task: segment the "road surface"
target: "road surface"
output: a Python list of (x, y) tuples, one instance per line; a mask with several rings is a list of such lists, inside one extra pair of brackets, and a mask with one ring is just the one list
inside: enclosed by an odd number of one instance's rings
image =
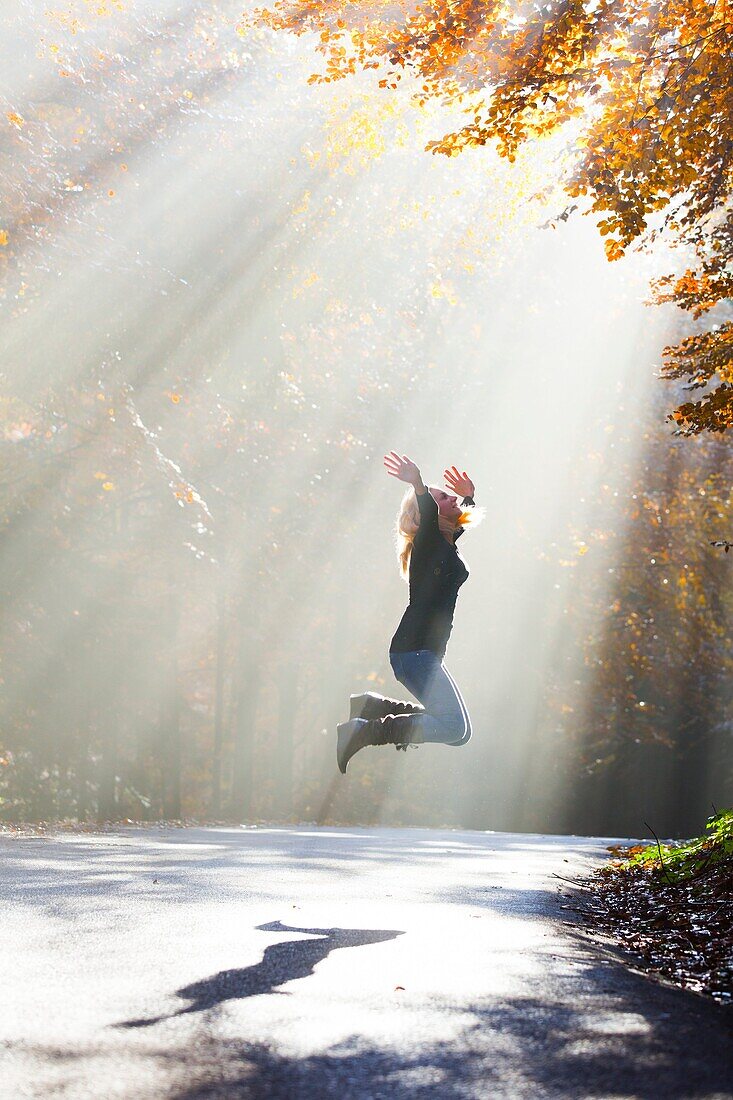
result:
[(342, 1100), (578, 1097), (733, 1097), (732, 1035), (724, 1010), (700, 997), (662, 985), (629, 969), (609, 949), (591, 942), (568, 909), (561, 878), (583, 873), (605, 856), (603, 840), (493, 833), (300, 826), (283, 828), (123, 828), (113, 833), (0, 839), (3, 987), (0, 1033), (0, 1094), (5, 1098), (35, 1097), (143, 1100), (250, 1097), (271, 1100)]

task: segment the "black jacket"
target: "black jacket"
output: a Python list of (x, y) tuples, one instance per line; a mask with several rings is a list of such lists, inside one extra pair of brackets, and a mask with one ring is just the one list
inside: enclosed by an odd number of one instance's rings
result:
[[(429, 491), (417, 496), (420, 513), (420, 525), (415, 537), (409, 565), (409, 602), (390, 644), (390, 652), (406, 652), (424, 649), (433, 650), (442, 660), (453, 625), (453, 616), (459, 588), (468, 577), (469, 573), (455, 546), (456, 540), (464, 534), (463, 526), (458, 528), (452, 546), (441, 532), (438, 525), (439, 506)], [(475, 503), (471, 497), (463, 497), (462, 505)]]

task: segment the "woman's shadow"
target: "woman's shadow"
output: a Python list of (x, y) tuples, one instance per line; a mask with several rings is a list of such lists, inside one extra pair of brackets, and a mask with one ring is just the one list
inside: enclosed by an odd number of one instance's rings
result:
[(323, 960), (334, 950), (388, 941), (405, 933), (394, 930), (296, 928), (275, 921), (257, 926), (257, 930), (269, 932), (295, 932), (318, 937), (310, 940), (292, 940), (268, 946), (261, 961), (249, 967), (222, 971), (210, 977), (188, 985), (176, 991), (176, 995), (189, 1001), (189, 1005), (169, 1015), (125, 1021), (113, 1026), (124, 1028), (146, 1027), (168, 1019), (213, 1008), (227, 1001), (277, 992), (277, 987), (294, 980), (304, 978), (312, 974), (316, 965)]

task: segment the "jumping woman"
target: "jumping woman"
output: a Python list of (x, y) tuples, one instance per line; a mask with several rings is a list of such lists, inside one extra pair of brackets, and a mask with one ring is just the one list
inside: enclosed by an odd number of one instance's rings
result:
[[(396, 525), (396, 542), (402, 578), (409, 582), (409, 603), (391, 641), (389, 655), (394, 676), (419, 700), (419, 704), (394, 700), (372, 692), (351, 696), (350, 720), (338, 725), (337, 762), (343, 774), (351, 757), (363, 747), (392, 744), (405, 751), (408, 745), (430, 742), (458, 746), (467, 744), (472, 732), (467, 708), (453, 679), (442, 662), (453, 623), (453, 616), (459, 588), (470, 575), (454, 544), (467, 524), (479, 522), (482, 514), (462, 509), (474, 506), (474, 486), (467, 474), (454, 466), (443, 473), (450, 492), (424, 485), (418, 467), (406, 456), (393, 451), (383, 457), (387, 473), (411, 486), (404, 495)], [(463, 498), (459, 507), (457, 493)]]

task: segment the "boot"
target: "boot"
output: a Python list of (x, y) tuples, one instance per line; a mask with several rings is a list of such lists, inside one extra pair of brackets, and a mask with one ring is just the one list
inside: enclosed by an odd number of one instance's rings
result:
[(357, 718), (369, 719), (386, 717), (391, 714), (401, 714), (424, 713), (423, 705), (388, 698), (373, 692), (366, 692), (362, 694), (355, 694), (350, 696), (350, 720)]
[(348, 763), (352, 756), (364, 747), (392, 744), (406, 750), (408, 744), (416, 744), (424, 742), (417, 715), (396, 716), (391, 714), (385, 717), (367, 720), (358, 718), (337, 725), (337, 763), (341, 773), (345, 774)]

